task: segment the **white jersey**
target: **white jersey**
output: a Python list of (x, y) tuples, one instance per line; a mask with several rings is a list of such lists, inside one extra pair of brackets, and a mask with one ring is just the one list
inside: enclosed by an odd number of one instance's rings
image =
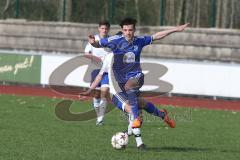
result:
[[(108, 73), (109, 82), (109, 86), (110, 92), (111, 93), (115, 95), (117, 93), (116, 88), (117, 86), (118, 88), (118, 86), (114, 77), (115, 76), (110, 75), (112, 74), (111, 71), (112, 67), (111, 65), (113, 64), (111, 64), (113, 57), (113, 53), (109, 53), (111, 54), (106, 55), (101, 68), (99, 74), (103, 75), (104, 73)], [(115, 84), (115, 87), (113, 87), (113, 84)], [(119, 88), (118, 90), (120, 90)]]
[[(107, 48), (97, 48), (93, 47), (90, 43), (88, 43), (85, 48), (85, 53), (87, 54), (89, 53), (97, 57), (98, 57), (103, 61), (106, 55), (110, 53), (112, 51)], [(99, 35), (95, 35), (95, 40), (99, 41), (100, 39)]]
[(126, 104), (125, 100), (118, 95), (119, 90), (121, 93), (121, 91), (115, 78), (112, 74), (114, 73), (111, 71), (112, 67), (113, 55), (113, 53), (109, 53), (111, 54), (106, 55), (101, 68), (99, 74), (103, 75), (104, 73), (108, 73), (109, 83), (109, 87), (110, 93), (118, 99), (121, 103), (121, 108), (124, 112)]
[(113, 59), (113, 55), (114, 54), (110, 53), (106, 55), (101, 68), (99, 74), (108, 73), (110, 72), (112, 57)]

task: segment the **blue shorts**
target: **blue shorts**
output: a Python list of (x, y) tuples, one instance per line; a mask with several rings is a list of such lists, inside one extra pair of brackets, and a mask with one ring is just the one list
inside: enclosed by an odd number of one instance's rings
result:
[[(114, 95), (113, 94), (112, 101), (116, 107), (123, 111), (125, 111), (125, 107), (126, 103), (128, 103), (131, 101), (127, 98), (129, 98), (129, 96), (127, 92), (124, 87), (126, 83), (118, 83), (119, 87), (121, 88), (122, 92), (118, 93)], [(136, 87), (133, 89), (137, 92), (135, 92), (137, 95), (138, 97), (140, 94), (140, 88), (143, 86), (144, 82), (144, 74), (142, 73), (137, 73), (137, 74), (129, 78), (130, 79), (135, 79), (137, 82), (137, 87)]]
[[(104, 73), (101, 81), (98, 85), (97, 87), (109, 87), (109, 82), (108, 73)], [(95, 69), (97, 70), (93, 70), (91, 74), (91, 84), (95, 79), (96, 77), (99, 73), (100, 69)]]
[[(128, 80), (133, 79), (137, 80), (137, 84), (138, 84), (136, 88), (133, 89), (139, 90), (143, 85), (144, 83), (144, 74), (140, 72), (141, 73), (138, 73), (135, 75), (129, 78), (130, 79)], [(118, 83), (119, 86), (122, 91), (125, 92), (126, 91), (124, 86), (125, 86), (126, 83)]]

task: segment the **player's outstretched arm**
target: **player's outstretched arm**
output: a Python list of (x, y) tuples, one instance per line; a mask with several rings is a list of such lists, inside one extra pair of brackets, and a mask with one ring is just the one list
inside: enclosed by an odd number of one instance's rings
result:
[(90, 95), (90, 94), (92, 91), (93, 90), (96, 88), (101, 81), (102, 79), (102, 74), (98, 74), (95, 79), (92, 83), (90, 87), (87, 91), (81, 93), (79, 94), (85, 96)]
[(88, 37), (88, 41), (92, 46), (96, 48), (100, 48), (102, 46), (100, 46), (98, 41), (96, 41), (94, 35), (89, 35)]
[(166, 36), (171, 34), (172, 33), (176, 32), (180, 32), (184, 30), (189, 24), (190, 23), (186, 23), (186, 24), (174, 27), (174, 28), (163, 31), (158, 32), (153, 35), (152, 34), (153, 40), (153, 41), (156, 40), (158, 40), (165, 37)]

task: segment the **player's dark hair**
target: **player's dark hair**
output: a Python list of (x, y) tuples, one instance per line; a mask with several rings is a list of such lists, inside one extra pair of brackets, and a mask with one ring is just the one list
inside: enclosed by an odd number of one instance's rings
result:
[(99, 22), (99, 27), (103, 25), (107, 26), (107, 28), (110, 28), (110, 25), (109, 21), (105, 20)]
[(128, 17), (124, 19), (120, 22), (121, 29), (122, 27), (123, 29), (123, 25), (133, 25), (134, 29), (137, 22), (137, 20), (129, 17)]

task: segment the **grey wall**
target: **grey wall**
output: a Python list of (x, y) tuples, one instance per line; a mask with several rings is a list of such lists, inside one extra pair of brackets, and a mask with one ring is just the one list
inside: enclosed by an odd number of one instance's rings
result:
[[(11, 49), (51, 51), (69, 53), (78, 53), (83, 52), (86, 44), (88, 35), (96, 33), (97, 25), (95, 24), (87, 24), (54, 22), (28, 22), (24, 20), (7, 20), (5, 21), (0, 21), (0, 49)], [(151, 45), (144, 48), (142, 56), (162, 58), (181, 58), (205, 60), (216, 60), (240, 62), (240, 30), (210, 29), (204, 29), (188, 28), (187, 30), (181, 33), (175, 33)], [(152, 34), (158, 31), (170, 28), (168, 27), (145, 27), (137, 27), (137, 35), (143, 35)], [(113, 34), (120, 30), (119, 26), (112, 26), (111, 34)]]

